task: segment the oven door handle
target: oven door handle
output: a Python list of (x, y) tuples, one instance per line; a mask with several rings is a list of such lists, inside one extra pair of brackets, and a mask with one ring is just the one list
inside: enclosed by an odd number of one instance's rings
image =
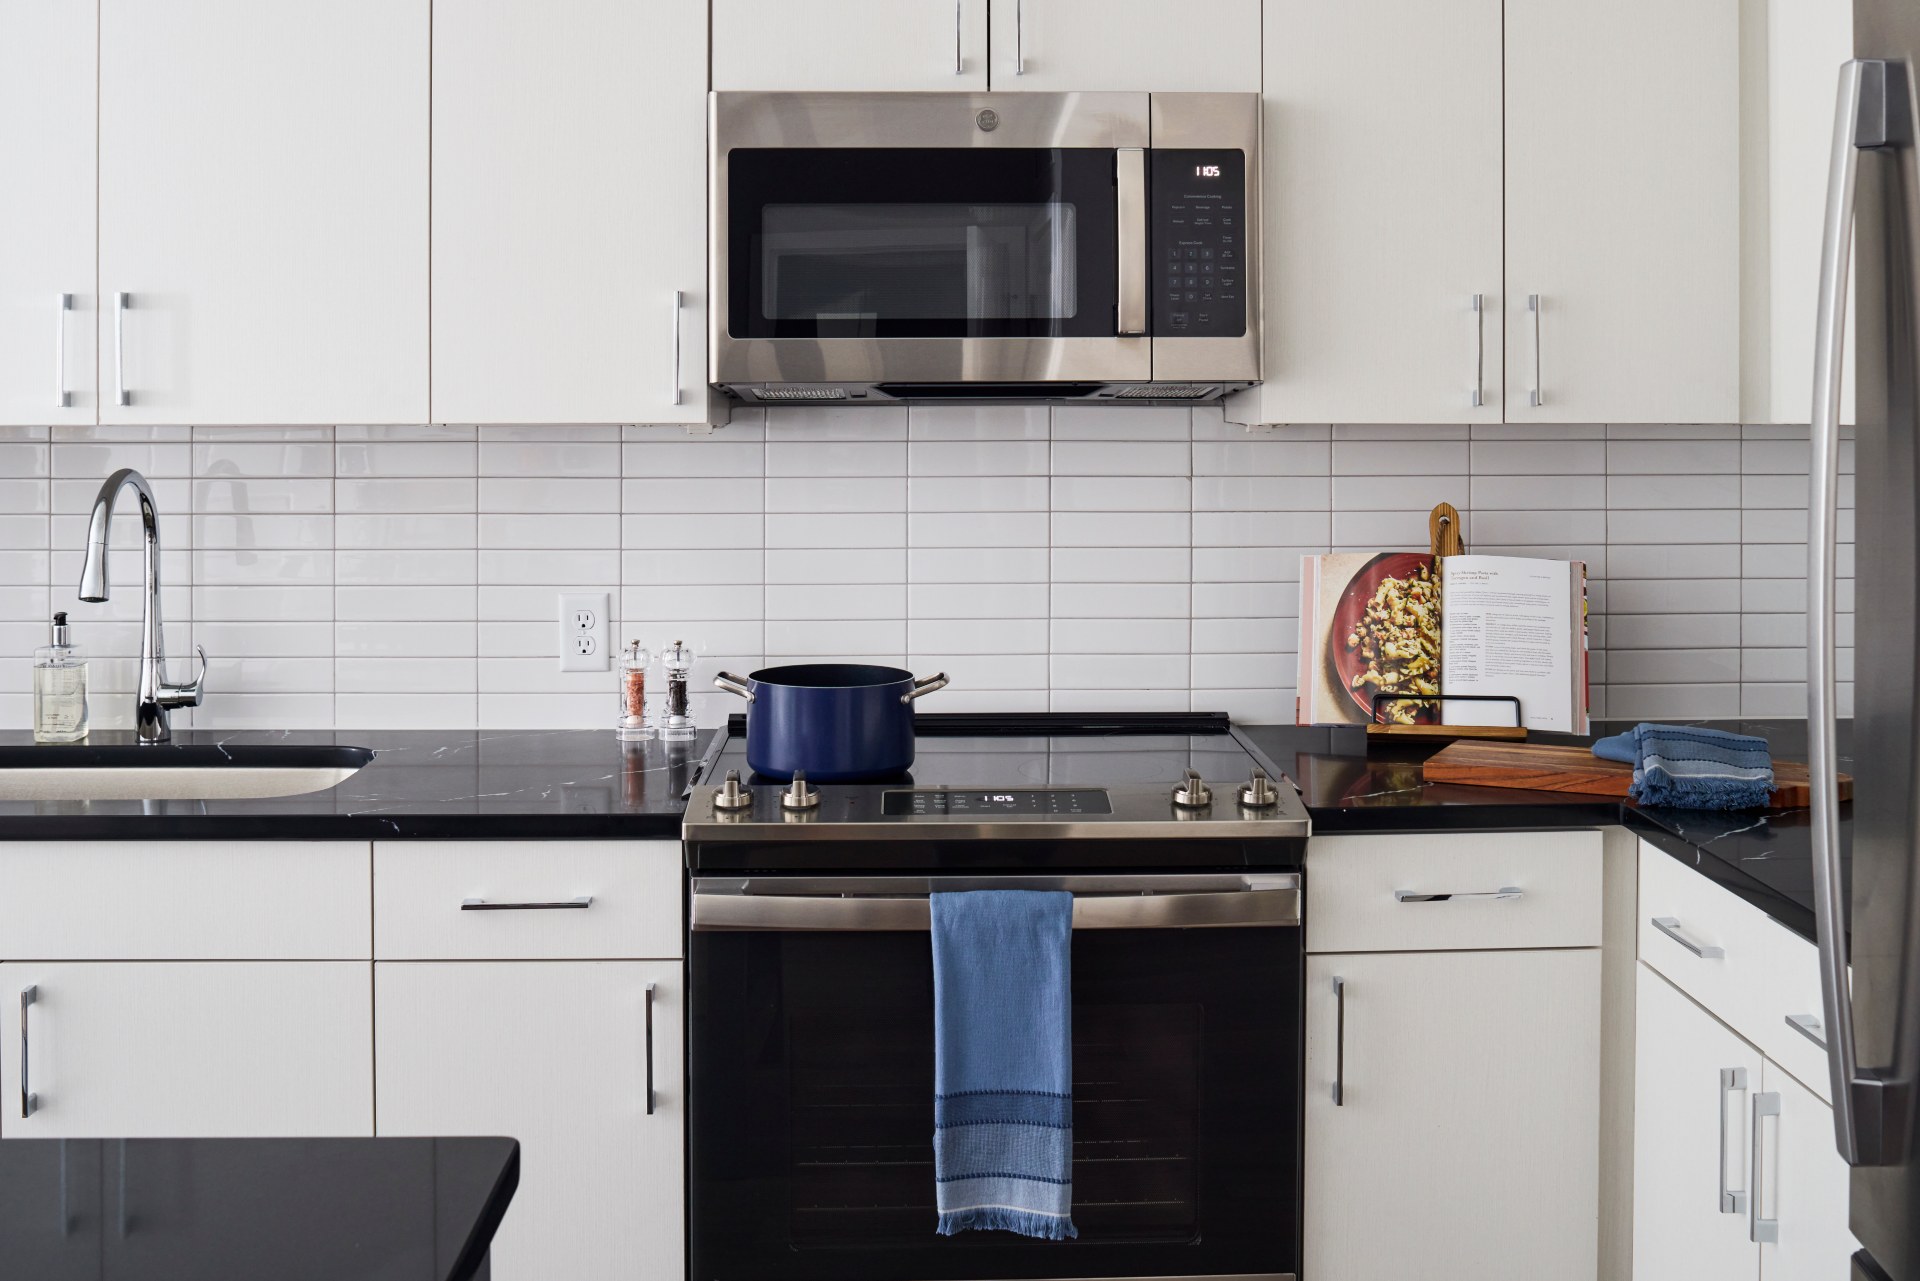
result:
[[(1172, 880), (1218, 879), (1234, 883), (1230, 889), (1152, 887), (1149, 878), (1063, 878), (1059, 881), (1017, 883), (960, 881), (944, 892), (990, 888), (1066, 889), (1074, 893), (1073, 929), (1138, 929), (1288, 927), (1300, 925), (1300, 879), (1294, 873)], [(923, 932), (931, 929), (929, 893), (818, 889), (808, 893), (781, 893), (782, 881), (731, 882), (720, 887), (694, 886), (691, 907), (692, 931)]]

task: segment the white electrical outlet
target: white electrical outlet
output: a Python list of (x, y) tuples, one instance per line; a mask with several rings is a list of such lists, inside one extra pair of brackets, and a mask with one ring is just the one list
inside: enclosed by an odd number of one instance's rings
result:
[(558, 599), (558, 650), (560, 671), (604, 671), (610, 668), (610, 657), (607, 643), (609, 596), (604, 593), (562, 593)]

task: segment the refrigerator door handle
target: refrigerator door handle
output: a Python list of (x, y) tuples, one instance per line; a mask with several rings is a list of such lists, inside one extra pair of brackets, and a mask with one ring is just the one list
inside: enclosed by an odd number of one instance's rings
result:
[(1907, 105), (1904, 64), (1855, 59), (1841, 68), (1826, 200), (1818, 298), (1810, 441), (1808, 649), (1809, 755), (1816, 932), (1837, 1147), (1849, 1165), (1892, 1165), (1903, 1160), (1904, 1126), (1895, 1083), (1873, 1071), (1862, 1072), (1858, 1066), (1846, 948), (1845, 904), (1842, 891), (1836, 770), (1836, 556), (1839, 428), (1848, 270), (1858, 183), (1857, 152), (1902, 142)]

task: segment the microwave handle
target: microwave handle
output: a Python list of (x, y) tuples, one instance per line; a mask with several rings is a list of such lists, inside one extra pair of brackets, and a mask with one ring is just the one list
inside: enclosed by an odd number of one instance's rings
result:
[(1147, 272), (1149, 267), (1146, 155), (1143, 148), (1119, 148), (1116, 155), (1118, 227), (1117, 232), (1118, 257), (1117, 272), (1118, 299), (1116, 328), (1118, 336), (1144, 336), (1147, 331)]

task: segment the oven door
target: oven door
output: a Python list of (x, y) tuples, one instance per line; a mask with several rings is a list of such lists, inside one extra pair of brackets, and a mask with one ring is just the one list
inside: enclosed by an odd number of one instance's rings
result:
[(1148, 100), (1145, 94), (715, 94), (713, 208), (714, 381), (719, 384), (846, 382), (1121, 381), (1148, 378), (1146, 155)]
[(942, 888), (1069, 888), (1076, 894), (1072, 958), (1075, 1241), (1040, 1241), (998, 1231), (937, 1236), (933, 1160), (934, 1012), (926, 878), (696, 878), (690, 954), (690, 1194), (692, 1281), (1010, 1281), (1043, 1278), (1223, 1276), (1281, 1278), (1298, 1271), (1302, 950), (1297, 877), (1232, 875), (939, 880)]

